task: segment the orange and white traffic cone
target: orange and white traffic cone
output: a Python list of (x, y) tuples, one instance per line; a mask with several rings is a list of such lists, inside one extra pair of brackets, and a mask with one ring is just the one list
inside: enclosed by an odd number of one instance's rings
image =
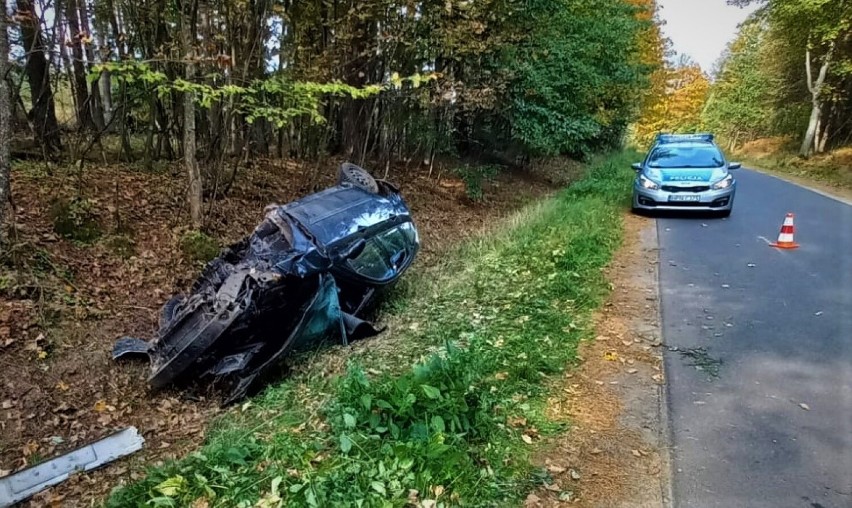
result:
[(787, 213), (779, 234), (777, 242), (771, 243), (770, 246), (783, 249), (794, 249), (799, 247), (799, 244), (794, 242), (794, 213)]

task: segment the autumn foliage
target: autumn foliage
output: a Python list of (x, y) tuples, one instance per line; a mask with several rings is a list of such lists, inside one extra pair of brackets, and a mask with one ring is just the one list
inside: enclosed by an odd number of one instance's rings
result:
[(702, 114), (707, 100), (710, 84), (708, 78), (698, 65), (684, 62), (677, 66), (664, 68), (660, 75), (665, 79), (661, 94), (647, 104), (639, 120), (634, 126), (632, 134), (633, 141), (640, 146), (646, 146), (658, 132), (693, 132), (703, 129)]

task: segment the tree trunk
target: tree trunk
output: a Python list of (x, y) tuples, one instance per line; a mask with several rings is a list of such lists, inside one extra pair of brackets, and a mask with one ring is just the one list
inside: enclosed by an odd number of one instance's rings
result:
[(63, 19), (64, 15), (62, 0), (57, 0), (54, 8), (57, 18), (55, 22), (57, 33), (58, 49), (62, 66), (67, 76), (72, 98), (73, 105), (75, 113), (75, 118), (77, 118), (78, 102), (76, 91), (75, 74), (71, 71), (72, 66), (69, 54), (70, 49), (66, 43), (68, 39), (67, 26)]
[(819, 152), (818, 148), (821, 142), (821, 138), (820, 136), (822, 132), (823, 126), (823, 119), (822, 108), (819, 114), (815, 131), (814, 135), (813, 148), (813, 153), (817, 153)]
[(812, 109), (808, 124), (800, 151), (800, 156), (807, 158), (811, 155), (820, 115), (820, 106), (819, 101), (816, 99), (812, 101)]
[[(112, 96), (112, 89), (111, 76), (109, 70), (103, 70), (98, 81), (102, 103), (102, 110), (104, 117), (104, 121), (106, 125), (112, 125), (112, 118), (114, 110)], [(99, 30), (98, 37), (101, 54), (101, 62), (109, 61), (110, 49), (103, 32)]]
[(47, 155), (53, 155), (61, 150), (61, 141), (55, 111), (55, 104), (49, 77), (49, 69), (42, 37), (40, 22), (36, 16), (30, 0), (16, 0), (25, 50), (27, 56), (25, 68), (31, 90), (32, 110), (30, 115), (34, 128), (37, 143), (41, 144), (44, 151)]
[[(349, 60), (344, 66), (344, 82), (349, 85), (357, 87), (363, 87), (371, 77), (371, 63), (369, 57), (370, 50), (369, 48), (373, 26), (369, 20), (358, 20), (353, 23), (351, 39), (348, 43), (350, 52), (348, 56)], [(341, 136), (342, 146), (345, 155), (354, 159), (360, 159), (360, 151), (363, 144), (363, 134), (367, 123), (369, 111), (363, 102), (349, 97), (344, 97), (341, 108), (342, 126)], [(349, 2), (353, 9), (357, 6), (359, 2)]]
[(4, 242), (5, 238), (4, 232), (5, 214), (10, 195), (10, 169), (11, 165), (10, 156), (11, 122), (10, 124), (11, 102), (10, 88), (7, 80), (9, 45), (7, 28), (6, 1), (2, 1), (3, 10), (0, 14), (0, 246)]
[[(144, 163), (144, 167), (149, 170), (153, 169), (154, 149), (154, 140), (155, 132), (157, 129), (157, 100), (156, 95), (152, 93), (149, 100), (149, 120), (143, 157)], [(122, 109), (122, 115), (127, 116), (126, 112)], [(126, 123), (126, 118), (121, 121)]]
[[(81, 36), (85, 38), (86, 42), (84, 45), (87, 65), (86, 68), (87, 73), (92, 71), (92, 67), (95, 63), (94, 50), (94, 41), (92, 35), (92, 29), (88, 14), (86, 0), (76, 0), (79, 11), (81, 30)], [(93, 124), (96, 129), (101, 133), (105, 128), (105, 120), (101, 95), (98, 82), (92, 82), (89, 94), (90, 98), (89, 109)]]
[(811, 57), (810, 48), (806, 48), (805, 55), (806, 77), (806, 83), (812, 99), (812, 109), (808, 125), (800, 150), (800, 156), (806, 158), (810, 155), (815, 143), (815, 138), (822, 108), (822, 99), (821, 95), (822, 89), (832, 57), (834, 46), (833, 41), (823, 59), (823, 61), (816, 81), (813, 80), (811, 68)]
[(65, 16), (69, 31), (70, 44), (72, 55), (72, 62), (74, 81), (75, 102), (78, 125), (81, 129), (87, 129), (93, 127), (92, 117), (90, 113), (90, 101), (84, 63), (84, 57), (81, 40), (83, 36), (78, 17), (77, 0), (65, 0)]
[[(200, 229), (202, 225), (202, 185), (200, 173), (196, 157), (195, 102), (193, 91), (186, 91), (183, 98), (183, 110), (184, 122), (183, 129), (184, 163), (188, 179), (188, 198), (193, 229)], [(185, 2), (182, 9), (181, 30), (183, 53), (186, 60), (185, 67), (185, 78), (191, 82), (195, 76), (194, 52), (193, 43), (194, 36), (193, 23), (193, 17), (195, 2)]]
[(826, 149), (827, 142), (829, 135), (828, 127), (827, 125), (823, 132), (821, 138), (820, 136), (820, 141), (816, 147), (816, 153), (825, 153)]

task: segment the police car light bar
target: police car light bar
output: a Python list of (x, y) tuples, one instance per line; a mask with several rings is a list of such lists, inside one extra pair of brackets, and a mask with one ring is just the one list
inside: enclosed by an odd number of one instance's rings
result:
[(710, 133), (674, 134), (662, 134), (657, 134), (656, 143), (667, 143), (687, 141), (695, 141), (714, 142), (714, 135)]

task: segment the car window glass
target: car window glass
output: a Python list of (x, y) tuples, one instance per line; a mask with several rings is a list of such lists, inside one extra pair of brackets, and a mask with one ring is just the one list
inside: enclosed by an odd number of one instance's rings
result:
[(411, 223), (406, 223), (400, 226), (401, 231), (404, 236), (408, 246), (410, 247), (414, 246), (417, 242), (417, 234), (413, 224)]
[(652, 153), (649, 158), (648, 166), (654, 168), (714, 168), (724, 166), (724, 160), (722, 155), (718, 148), (712, 145), (696, 145), (694, 146), (664, 146), (656, 148)]
[(379, 236), (379, 240), (385, 248), (389, 256), (389, 266), (396, 270), (408, 263), (408, 259), (412, 252), (412, 248), (416, 241), (415, 233), (413, 227), (410, 223), (405, 223)]
[(371, 279), (382, 280), (389, 278), (393, 273), (389, 267), (386, 259), (386, 255), (375, 238), (369, 240), (361, 254), (348, 262), (351, 268), (360, 274)]
[(379, 236), (379, 239), (391, 254), (408, 249), (413, 242), (413, 238), (410, 236), (413, 232), (410, 222), (402, 225), (384, 233)]

